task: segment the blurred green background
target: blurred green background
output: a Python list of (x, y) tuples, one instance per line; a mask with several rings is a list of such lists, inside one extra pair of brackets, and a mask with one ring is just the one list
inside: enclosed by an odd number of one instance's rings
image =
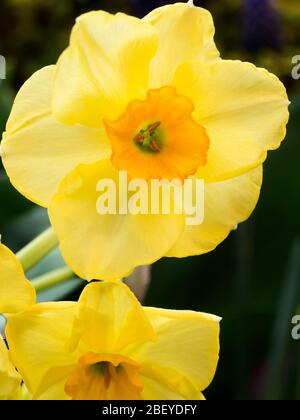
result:
[[(213, 252), (207, 255), (179, 260), (165, 258), (153, 266), (152, 281), (146, 300), (146, 305), (206, 311), (222, 316), (221, 351), (220, 364), (214, 381), (206, 393), (208, 399), (300, 399), (300, 343), (291, 339), (291, 317), (300, 311), (300, 214), (299, 173), (300, 163), (300, 80), (292, 80), (292, 56), (300, 54), (300, 0), (198, 0), (195, 4), (205, 6), (213, 13), (216, 27), (216, 41), (223, 58), (236, 58), (253, 62), (277, 74), (286, 85), (292, 104), (287, 138), (279, 151), (271, 152), (264, 168), (264, 182), (259, 203), (250, 220), (240, 226)], [(103, 9), (113, 12), (122, 11), (140, 16), (155, 6), (170, 2), (166, 1), (116, 0), (1, 0), (0, 12), (0, 52), (7, 60), (7, 79), (0, 82), (0, 127), (3, 132), (15, 93), (33, 72), (45, 65), (55, 63), (62, 50), (67, 46), (69, 34), (76, 16), (91, 9)], [(3, 242), (16, 251), (48, 225), (46, 212), (27, 201), (14, 190), (0, 167), (0, 230)], [(61, 298), (74, 299), (78, 297), (82, 283), (78, 281), (72, 281), (39, 295), (39, 300)], [(61, 257), (55, 251), (31, 274), (36, 275), (60, 264)]]

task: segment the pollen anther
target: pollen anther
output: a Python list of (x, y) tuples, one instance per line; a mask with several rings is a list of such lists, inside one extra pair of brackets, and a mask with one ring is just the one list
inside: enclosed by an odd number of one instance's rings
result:
[(144, 128), (142, 128), (138, 134), (134, 137), (134, 141), (139, 145), (145, 148), (147, 148), (154, 152), (160, 152), (161, 148), (161, 146), (156, 138), (157, 130), (161, 125), (161, 121), (157, 121), (148, 125)]

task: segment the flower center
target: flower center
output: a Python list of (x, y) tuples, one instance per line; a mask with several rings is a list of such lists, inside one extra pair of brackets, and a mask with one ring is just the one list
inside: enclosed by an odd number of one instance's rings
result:
[(184, 179), (196, 172), (199, 167), (206, 164), (209, 139), (205, 129), (193, 119), (194, 106), (190, 99), (177, 93), (175, 88), (167, 86), (156, 90), (149, 90), (145, 100), (136, 100), (131, 102), (124, 113), (114, 122), (105, 120), (104, 124), (112, 147), (112, 162), (120, 170), (126, 170), (131, 178), (156, 179), (161, 179), (165, 178), (171, 180), (175, 178)]
[(65, 385), (65, 392), (74, 400), (132, 400), (141, 399), (142, 386), (140, 382), (138, 373), (139, 369), (139, 365), (128, 358), (119, 355), (103, 354), (88, 353), (79, 359), (79, 362), (69, 377)]
[(147, 125), (139, 131), (139, 132), (134, 138), (135, 143), (140, 147), (142, 151), (146, 151), (152, 153), (157, 153), (161, 151), (162, 145), (162, 133), (159, 131), (162, 122), (158, 121)]

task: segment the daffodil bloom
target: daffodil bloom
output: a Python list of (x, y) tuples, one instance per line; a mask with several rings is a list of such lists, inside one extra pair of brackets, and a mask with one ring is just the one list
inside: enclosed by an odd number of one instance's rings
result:
[(27, 390), (26, 386), (22, 382), (21, 375), (17, 371), (11, 362), (9, 352), (3, 339), (0, 334), (0, 400), (19, 400), (30, 399), (30, 395)]
[(18, 392), (20, 388), (21, 382), (21, 377), (16, 370), (12, 364), (9, 357), (9, 353), (5, 343), (3, 339), (0, 334), (0, 400), (7, 399), (13, 399)]
[[(151, 263), (164, 256), (181, 257), (206, 253), (214, 249), (241, 222), (247, 219), (255, 207), (259, 196), (262, 180), (262, 164), (267, 156), (267, 151), (278, 148), (284, 137), (288, 118), (288, 100), (285, 88), (275, 76), (248, 63), (221, 59), (213, 39), (215, 29), (209, 11), (196, 7), (189, 1), (158, 8), (141, 20), (121, 13), (114, 15), (101, 11), (90, 12), (79, 17), (72, 31), (69, 47), (63, 52), (56, 65), (46, 67), (34, 74), (21, 89), (15, 101), (2, 141), (1, 152), (4, 165), (13, 185), (29, 199), (47, 208), (64, 257), (70, 267), (81, 277), (87, 279), (116, 279), (127, 275), (137, 266)], [(96, 210), (97, 194), (96, 187), (99, 180), (108, 179), (115, 181), (119, 170), (126, 170), (130, 178), (184, 180), (191, 176), (205, 181), (204, 223), (196, 226), (187, 226), (184, 214), (99, 215)]]
[[(4, 313), (8, 316), (13, 313), (21, 311), (35, 303), (35, 291), (28, 280), (26, 279), (22, 268), (19, 262), (13, 253), (6, 247), (0, 243), (0, 314)], [(0, 399), (29, 399), (29, 394), (25, 386), (22, 382), (22, 377), (16, 370), (11, 361), (9, 351), (3, 339), (0, 334)]]
[(95, 282), (86, 286), (78, 302), (44, 303), (30, 306), (22, 312), (14, 314), (9, 317), (6, 329), (6, 335), (13, 361), (35, 399), (111, 400), (118, 399), (204, 399), (202, 392), (210, 383), (217, 367), (219, 348), (219, 318), (212, 315), (189, 311), (179, 311), (142, 307), (127, 286), (120, 282)]
[(22, 266), (14, 254), (4, 245), (0, 243), (0, 314), (10, 314), (22, 311), (29, 306), (35, 303), (36, 299), (36, 295), (34, 287), (31, 284), (26, 278)]
[(27, 279), (17, 258), (8, 248), (0, 243), (0, 313), (4, 313), (7, 319), (5, 331), (8, 347), (0, 336), (0, 399), (28, 399), (32, 396), (37, 399), (203, 399), (202, 391), (211, 383), (217, 366), (219, 349), (219, 318), (212, 315), (188, 311), (176, 311), (142, 307), (129, 288), (120, 282), (93, 283), (85, 288), (78, 302), (56, 302), (36, 304), (35, 290)]

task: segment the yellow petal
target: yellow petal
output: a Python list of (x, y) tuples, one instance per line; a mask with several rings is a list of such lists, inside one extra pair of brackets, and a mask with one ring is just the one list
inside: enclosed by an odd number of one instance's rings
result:
[(68, 176), (61, 184), (58, 192), (54, 197), (49, 210), (50, 220), (59, 239), (62, 253), (69, 266), (82, 278), (89, 280), (95, 279), (112, 280), (127, 276), (137, 266), (150, 264), (162, 257), (175, 242), (184, 228), (184, 215), (130, 215), (111, 214), (101, 215), (97, 213), (96, 204), (100, 194), (95, 190), (100, 179), (110, 179), (115, 180), (118, 192), (119, 187), (118, 180), (119, 173), (110, 161), (103, 161), (98, 163), (89, 165), (81, 165)]
[(83, 291), (79, 300), (80, 311), (78, 315), (76, 328), (81, 340), (87, 348), (89, 352), (100, 353), (121, 353), (125, 350), (127, 346), (148, 341), (154, 339), (154, 333), (152, 327), (141, 306), (137, 299), (127, 286), (119, 281), (115, 282), (96, 282), (89, 285)]
[(177, 257), (182, 257), (206, 253), (211, 251), (227, 237), (231, 230), (235, 229), (238, 224), (246, 220), (250, 215), (255, 207), (259, 197), (262, 180), (262, 166), (259, 167), (240, 176), (221, 182), (205, 184), (204, 209), (204, 221), (201, 225), (195, 226), (186, 226), (185, 230), (177, 242), (167, 254), (168, 256)]
[(206, 130), (210, 140), (210, 147), (206, 166), (199, 169), (198, 176), (209, 181), (217, 181), (241, 174), (255, 167), (265, 160), (267, 150), (276, 149), (284, 138), (286, 133), (286, 125), (289, 117), (288, 108), (289, 101), (284, 87), (277, 77), (262, 69), (257, 68), (252, 64), (229, 60), (227, 61), (219, 61), (210, 65), (206, 63), (196, 62), (182, 65), (178, 70), (173, 81), (179, 93), (187, 95), (193, 101), (196, 108), (194, 117)]
[(95, 127), (101, 126), (103, 117), (115, 119), (125, 110), (127, 103), (144, 95), (147, 87), (149, 74), (149, 63), (157, 49), (157, 37), (156, 32), (150, 25), (135, 18), (120, 13), (114, 15), (101, 11), (87, 13), (79, 17), (71, 35), (70, 46), (62, 55), (58, 61), (54, 87), (53, 108), (55, 115), (61, 120), (72, 124), (79, 123)]
[(18, 392), (21, 382), (21, 377), (11, 362), (8, 350), (3, 339), (0, 334), (0, 400), (12, 398), (14, 394)]
[(65, 392), (65, 385), (67, 380), (69, 376), (72, 372), (75, 365), (66, 365), (68, 366), (52, 367), (50, 368), (43, 377), (38, 387), (35, 392), (34, 397), (35, 400), (69, 400), (70, 398)]
[[(9, 317), (6, 329), (6, 335), (11, 354), (12, 361), (20, 373), (32, 394), (41, 393), (47, 390), (45, 384), (45, 377), (50, 370), (56, 367), (55, 376), (53, 373), (47, 377), (46, 386), (50, 387), (61, 381), (63, 372), (67, 375), (69, 371), (67, 367), (77, 363), (78, 355), (76, 352), (70, 353), (66, 347), (66, 343), (70, 337), (77, 307), (77, 303), (57, 302), (55, 303), (44, 303), (32, 306), (25, 311)], [(42, 382), (44, 382), (44, 386), (40, 387)]]
[(159, 48), (151, 64), (150, 88), (158, 88), (170, 84), (178, 66), (187, 61), (201, 59), (208, 62), (218, 60), (219, 54), (213, 40), (214, 34), (214, 26), (211, 14), (203, 8), (191, 6), (187, 4), (179, 3), (173, 5), (169, 5), (156, 9), (142, 20), (154, 26), (158, 33), (159, 37)]
[(35, 290), (31, 284), (26, 278), (20, 263), (12, 252), (6, 247), (0, 243), (0, 313), (11, 313), (18, 312), (35, 303)]
[[(148, 376), (157, 381), (156, 372), (164, 379), (163, 383), (168, 384), (174, 390), (183, 397), (187, 399), (200, 398), (199, 392), (205, 389), (211, 382), (214, 376), (218, 362), (219, 352), (219, 324), (220, 318), (213, 315), (188, 311), (181, 311), (167, 310), (155, 308), (144, 308), (145, 312), (152, 323), (156, 336), (156, 341), (152, 343), (147, 343), (134, 351), (134, 360), (144, 366)], [(153, 374), (149, 368), (151, 365), (153, 370)]]
[(23, 382), (10, 397), (9, 399), (12, 400), (32, 400), (32, 396)]
[(50, 400), (70, 400), (71, 398), (66, 394), (64, 390), (66, 380), (65, 376), (61, 381), (57, 382), (54, 384), (48, 389), (43, 393), (40, 394), (35, 397), (36, 400), (45, 400), (49, 401)]
[(144, 386), (142, 394), (144, 400), (203, 400), (204, 398), (201, 392), (189, 381), (181, 375), (176, 372), (177, 371), (171, 370), (165, 371), (162, 375), (160, 371), (157, 372), (153, 367), (145, 366), (142, 371), (141, 376), (141, 380)]
[(102, 128), (94, 129), (81, 126), (70, 126), (61, 124), (52, 117), (51, 110), (51, 91), (55, 66), (49, 66), (35, 73), (23, 86), (17, 96), (10, 115), (1, 145), (1, 154), (4, 166), (13, 185), (24, 195), (31, 200), (43, 206), (47, 206), (61, 179), (70, 171), (80, 163), (89, 163), (110, 155), (110, 146)]

